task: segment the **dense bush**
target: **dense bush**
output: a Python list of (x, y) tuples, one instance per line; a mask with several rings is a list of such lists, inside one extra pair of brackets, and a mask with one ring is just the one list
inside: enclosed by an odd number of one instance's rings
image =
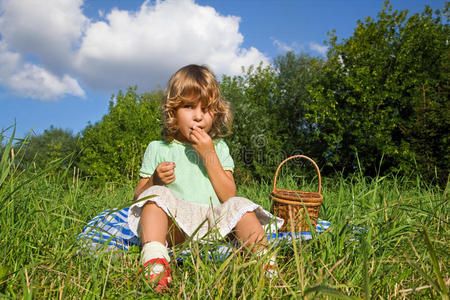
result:
[(80, 160), (80, 167), (84, 175), (90, 176), (96, 180), (101, 181), (112, 181), (128, 179), (136, 179), (143, 155), (146, 147), (150, 141), (160, 138), (160, 103), (163, 93), (162, 91), (156, 91), (150, 94), (146, 93), (140, 95), (136, 93), (136, 87), (128, 89), (126, 93), (119, 92), (116, 97), (113, 96), (110, 102), (109, 111), (101, 120), (93, 125), (89, 125), (82, 133), (82, 145), (83, 151)]
[(62, 162), (57, 169), (65, 169), (70, 165), (77, 164), (80, 147), (80, 138), (79, 134), (75, 135), (69, 130), (66, 130), (50, 126), (50, 128), (45, 130), (43, 134), (37, 135), (33, 135), (31, 134), (23, 139), (19, 140), (14, 147), (13, 152), (17, 153), (15, 159), (18, 163), (18, 167), (24, 169), (30, 168), (34, 170), (45, 168), (52, 162), (58, 160), (62, 160)]
[(320, 70), (321, 75), (310, 84), (310, 92), (315, 101), (309, 105), (309, 120), (318, 126), (318, 138), (327, 148), (321, 154), (326, 162), (331, 166), (347, 173), (352, 172), (360, 165), (367, 175), (373, 175), (378, 171), (400, 171), (407, 173), (418, 168), (421, 173), (430, 179), (434, 176), (435, 167), (441, 183), (446, 181), (450, 167), (449, 163), (450, 159), (450, 101), (448, 101), (449, 83), (449, 38), (448, 9), (448, 1), (443, 13), (437, 11), (433, 14), (430, 8), (426, 7), (422, 14), (415, 14), (407, 18), (407, 11), (393, 11), (391, 7), (385, 7), (376, 20), (370, 18), (358, 23), (353, 36), (339, 43), (335, 35), (331, 37), (328, 58)]
[(221, 86), (225, 98), (234, 104), (235, 112), (235, 120), (233, 128), (233, 133), (228, 140), (233, 155), (237, 162), (237, 175), (242, 179), (253, 177), (259, 179), (268, 179), (272, 177), (277, 166), (284, 158), (296, 154), (305, 154), (314, 158), (319, 158), (322, 150), (315, 135), (315, 126), (305, 118), (307, 104), (312, 101), (306, 87), (317, 74), (313, 66), (322, 64), (320, 60), (304, 55), (297, 56), (292, 53), (288, 53), (284, 56), (278, 57), (274, 62), (273, 66), (250, 68), (244, 76), (224, 77)]

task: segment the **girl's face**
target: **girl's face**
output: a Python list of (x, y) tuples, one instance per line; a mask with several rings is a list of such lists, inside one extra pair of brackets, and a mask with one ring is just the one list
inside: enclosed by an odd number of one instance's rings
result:
[(182, 142), (192, 142), (190, 135), (191, 135), (193, 128), (198, 127), (202, 128), (207, 134), (211, 129), (213, 121), (213, 115), (207, 108), (203, 107), (201, 101), (183, 104), (176, 110), (175, 114), (176, 122), (178, 129), (177, 135), (174, 137), (178, 140)]

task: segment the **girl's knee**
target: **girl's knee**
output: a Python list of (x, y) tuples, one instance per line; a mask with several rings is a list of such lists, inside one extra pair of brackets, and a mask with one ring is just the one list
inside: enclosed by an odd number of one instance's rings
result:
[(247, 211), (241, 218), (236, 225), (235, 229), (243, 231), (250, 233), (254, 235), (263, 235), (264, 231), (261, 224), (256, 216), (255, 212), (253, 211)]
[(253, 211), (248, 211), (241, 217), (241, 221), (244, 222), (252, 227), (257, 228), (259, 229), (260, 227), (262, 228), (261, 224), (258, 219), (255, 212)]
[(152, 201), (148, 201), (143, 205), (142, 209), (142, 213), (141, 217), (145, 214), (150, 214), (154, 215), (155, 214), (163, 216), (168, 218), (168, 216), (165, 211), (154, 202)]

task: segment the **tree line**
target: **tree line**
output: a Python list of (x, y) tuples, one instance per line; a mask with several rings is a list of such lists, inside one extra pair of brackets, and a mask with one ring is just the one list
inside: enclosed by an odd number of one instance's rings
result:
[[(334, 32), (329, 35), (327, 58), (323, 58), (289, 52), (276, 58), (271, 65), (252, 66), (238, 76), (223, 76), (220, 81), (224, 98), (232, 103), (235, 111), (233, 133), (226, 138), (236, 163), (236, 177), (241, 181), (252, 179), (271, 179), (278, 164), (285, 157), (295, 154), (305, 154), (317, 161), (324, 174), (342, 173), (346, 175), (357, 171), (369, 176), (391, 173), (409, 174), (416, 171), (427, 180), (436, 180), (443, 184), (447, 183), (450, 166), (450, 103), (448, 99), (449, 85), (449, 1), (441, 11), (425, 7), (422, 13), (409, 16), (407, 11), (396, 11), (386, 2), (376, 19), (368, 18), (358, 22), (352, 36), (340, 41)], [(101, 181), (136, 180), (144, 150), (150, 141), (161, 138), (160, 102), (164, 94), (161, 90), (139, 94), (136, 87), (129, 87), (125, 93), (121, 92), (111, 98), (108, 113), (97, 123), (88, 125), (80, 134), (74, 135), (68, 131), (52, 127), (42, 134), (25, 140), (21, 160), (23, 166), (38, 168), (59, 157), (66, 157), (67, 161), (80, 169), (83, 175)]]

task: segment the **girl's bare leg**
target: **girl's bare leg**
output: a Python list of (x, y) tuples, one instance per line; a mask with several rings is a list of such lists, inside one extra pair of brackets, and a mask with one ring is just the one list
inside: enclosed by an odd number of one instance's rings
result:
[[(157, 282), (155, 289), (159, 294), (169, 285), (172, 280), (171, 269), (166, 265), (170, 262), (170, 258), (166, 244), (166, 240), (170, 246), (182, 242), (185, 238), (184, 234), (173, 223), (171, 218), (158, 206), (152, 202), (147, 202), (142, 209), (140, 224), (142, 246), (141, 255), (141, 261), (145, 268), (145, 277), (151, 282)], [(162, 261), (155, 259), (163, 259)]]
[[(266, 255), (268, 252), (268, 242), (267, 237), (262, 226), (261, 225), (254, 212), (248, 212), (240, 220), (235, 227), (235, 234), (237, 237), (246, 248), (253, 252), (259, 257)], [(272, 253), (265, 264), (264, 268), (265, 276), (269, 279), (273, 278), (278, 276), (278, 272), (276, 259), (276, 255)]]
[(178, 244), (184, 241), (186, 237), (184, 233), (173, 223), (171, 218), (158, 206), (152, 202), (147, 202), (143, 207), (141, 215), (140, 223), (141, 231), (141, 241), (143, 245), (149, 242), (155, 241), (159, 242), (165, 246), (167, 239), (169, 246)]
[(261, 224), (257, 218), (255, 212), (247, 212), (240, 220), (235, 227), (235, 233), (240, 242), (247, 248), (248, 248), (252, 251), (262, 250), (267, 248), (268, 242), (266, 235), (263, 228)]

